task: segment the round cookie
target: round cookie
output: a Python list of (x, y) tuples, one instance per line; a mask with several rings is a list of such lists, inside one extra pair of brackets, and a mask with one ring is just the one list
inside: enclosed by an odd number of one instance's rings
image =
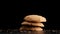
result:
[(29, 31), (42, 31), (44, 29), (37, 27), (39, 28), (31, 28), (25, 27), (21, 27), (20, 30), (21, 31), (25, 30), (27, 31), (31, 30)]
[(36, 23), (41, 22), (46, 22), (46, 18), (38, 15), (29, 15), (25, 17), (24, 20), (29, 21), (35, 21)]
[(33, 23), (25, 22), (20, 23), (23, 25), (35, 26), (44, 27), (43, 23)]

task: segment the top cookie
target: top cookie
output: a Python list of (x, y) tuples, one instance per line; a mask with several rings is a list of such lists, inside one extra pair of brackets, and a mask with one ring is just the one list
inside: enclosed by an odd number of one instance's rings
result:
[(46, 18), (42, 16), (38, 15), (29, 15), (25, 17), (24, 20), (29, 21), (35, 21), (37, 23), (42, 22), (46, 22)]

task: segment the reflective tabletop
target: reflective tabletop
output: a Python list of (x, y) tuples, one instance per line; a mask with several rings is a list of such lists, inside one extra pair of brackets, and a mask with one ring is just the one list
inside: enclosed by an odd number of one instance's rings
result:
[(60, 34), (60, 30), (49, 30), (37, 31), (20, 31), (16, 29), (14, 30), (10, 30), (4, 31), (6, 30), (0, 30), (0, 34)]

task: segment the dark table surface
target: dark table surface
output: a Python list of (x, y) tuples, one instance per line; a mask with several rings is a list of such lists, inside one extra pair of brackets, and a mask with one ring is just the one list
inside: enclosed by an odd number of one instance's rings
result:
[(0, 30), (0, 34), (60, 34), (60, 30), (49, 30), (37, 31), (39, 32), (35, 31), (20, 31), (16, 29), (14, 30), (5, 30), (7, 31), (3, 30)]

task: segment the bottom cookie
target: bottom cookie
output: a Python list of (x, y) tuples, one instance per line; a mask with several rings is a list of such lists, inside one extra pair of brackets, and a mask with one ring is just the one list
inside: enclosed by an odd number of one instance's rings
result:
[(36, 28), (37, 27), (34, 28), (22, 27), (18, 30), (22, 31), (26, 30), (27, 31), (43, 31), (43, 29), (38, 27)]

